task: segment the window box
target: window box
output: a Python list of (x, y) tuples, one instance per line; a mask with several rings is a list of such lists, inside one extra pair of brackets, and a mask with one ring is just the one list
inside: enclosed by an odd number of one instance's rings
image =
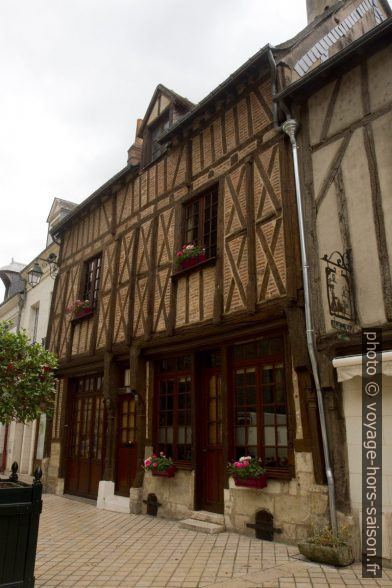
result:
[[(174, 271), (171, 277), (173, 281), (195, 271), (211, 265), (215, 265), (216, 261), (216, 257), (208, 257), (204, 256), (204, 259), (199, 259), (191, 265), (184, 267), (182, 266)], [(192, 260), (196, 258), (192, 258)], [(189, 261), (191, 260), (186, 260)]]
[(234, 481), (236, 486), (240, 487), (244, 487), (261, 489), (266, 487), (268, 482), (267, 474), (263, 474), (258, 478), (241, 478), (237, 476), (233, 476)]
[(175, 476), (176, 468), (175, 466), (171, 466), (167, 469), (162, 471), (154, 470), (152, 470), (152, 475), (155, 476), (162, 477), (166, 477), (170, 478)]
[(188, 269), (207, 260), (207, 258), (205, 254), (201, 254), (197, 256), (192, 258), (185, 259), (185, 260), (181, 262), (181, 269)]
[(83, 319), (93, 316), (94, 312), (92, 308), (88, 307), (87, 308), (83, 308), (78, 311), (72, 319), (72, 322), (77, 322)]

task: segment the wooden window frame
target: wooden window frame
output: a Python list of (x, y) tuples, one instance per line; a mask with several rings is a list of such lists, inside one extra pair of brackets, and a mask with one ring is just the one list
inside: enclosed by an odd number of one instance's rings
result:
[[(203, 259), (199, 260), (190, 267), (184, 268), (180, 266), (176, 268), (172, 275), (172, 279), (176, 279), (184, 274), (197, 270), (201, 266), (214, 264), (217, 256), (218, 246), (218, 211), (219, 189), (219, 183), (215, 183), (195, 196), (186, 200), (182, 205), (181, 229), (180, 233), (181, 237), (180, 248), (191, 243), (205, 246), (205, 225), (206, 221), (205, 216), (206, 200), (208, 195), (215, 199), (210, 206), (211, 211), (209, 220), (210, 224), (210, 228), (208, 232), (208, 241)], [(190, 238), (189, 231), (187, 227), (187, 211), (197, 202), (199, 206), (197, 225), (197, 234), (196, 238)]]
[[(81, 299), (90, 301), (92, 312), (96, 310), (98, 302), (102, 269), (102, 254), (100, 253), (85, 261), (83, 265), (83, 276), (81, 292), (82, 291)], [(91, 264), (93, 264), (92, 270), (90, 268)], [(91, 278), (88, 277), (91, 271)]]
[[(261, 382), (262, 370), (262, 365), (268, 365), (283, 364), (284, 392), (285, 404), (287, 420), (287, 466), (280, 466), (266, 467), (268, 475), (272, 478), (279, 478), (288, 479), (294, 476), (294, 467), (293, 436), (294, 435), (292, 413), (292, 407), (289, 394), (290, 394), (289, 375), (286, 338), (283, 333), (275, 333), (265, 336), (266, 339), (278, 336), (282, 337), (283, 348), (281, 352), (247, 359), (235, 360), (233, 356), (234, 346), (230, 348), (229, 371), (229, 393), (231, 409), (231, 427), (232, 433), (229, 445), (230, 455), (236, 458), (241, 457), (235, 455), (236, 441), (236, 415), (237, 407), (235, 385), (235, 373), (237, 369), (255, 367), (256, 371), (256, 415), (257, 437), (257, 457), (260, 457), (265, 465), (264, 448), (265, 450), (264, 435), (264, 413), (263, 408), (265, 404), (263, 400), (263, 387)], [(261, 339), (256, 337), (253, 341), (256, 342)]]
[[(182, 225), (181, 236), (183, 245), (192, 243), (206, 247), (206, 258), (211, 259), (215, 258), (217, 254), (218, 207), (219, 193), (219, 183), (214, 183), (213, 185), (199, 193), (183, 204)], [(190, 228), (187, 227), (190, 216), (190, 210), (198, 202), (197, 222)], [(210, 210), (209, 219), (206, 219), (206, 210)], [(210, 227), (207, 233), (205, 228), (209, 221)], [(188, 234), (192, 231), (197, 232), (197, 236)], [(211, 202), (206, 202), (209, 197)], [(208, 241), (206, 244), (206, 235)]]
[[(190, 366), (187, 370), (162, 372), (158, 370), (159, 360), (155, 363), (154, 371), (155, 373), (155, 390), (153, 408), (153, 443), (154, 449), (157, 454), (161, 451), (167, 452), (159, 440), (160, 418), (160, 383), (167, 380), (174, 380), (175, 383), (173, 393), (173, 415), (172, 426), (173, 432), (172, 455), (167, 455), (172, 458), (177, 468), (182, 469), (192, 469), (192, 466), (194, 457), (193, 453), (194, 449), (193, 444), (193, 387), (192, 360)], [(191, 432), (191, 438), (189, 442), (191, 455), (189, 460), (183, 460), (178, 458), (178, 442), (179, 418), (180, 409), (178, 400), (179, 396), (179, 380), (184, 377), (189, 378), (189, 390), (188, 394), (189, 410), (189, 422), (185, 428)]]
[[(153, 133), (157, 127), (167, 123), (168, 123), (169, 127), (172, 121), (172, 109), (169, 105), (150, 125), (148, 125), (144, 133), (143, 148), (143, 167), (146, 167), (157, 160), (165, 153), (166, 149), (164, 145), (159, 145), (157, 153), (153, 154), (153, 144), (158, 142), (153, 140)], [(165, 130), (164, 128), (158, 136), (158, 139)]]

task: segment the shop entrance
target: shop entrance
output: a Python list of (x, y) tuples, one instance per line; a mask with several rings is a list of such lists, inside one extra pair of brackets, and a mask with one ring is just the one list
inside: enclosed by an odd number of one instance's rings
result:
[(104, 403), (102, 392), (102, 375), (93, 375), (76, 379), (71, 382), (71, 389), (70, 408), (67, 426), (68, 433), (67, 438), (65, 465), (65, 492), (95, 499), (98, 493), (98, 485), (103, 473), (105, 416)]
[(224, 481), (223, 447), (222, 438), (223, 433), (221, 372), (220, 367), (219, 354), (213, 352), (202, 355), (203, 366), (200, 373), (201, 383), (201, 412), (199, 416), (200, 448), (198, 457), (199, 469), (199, 481), (198, 485), (199, 507), (204, 510), (217, 513), (223, 513), (224, 499), (223, 495)]

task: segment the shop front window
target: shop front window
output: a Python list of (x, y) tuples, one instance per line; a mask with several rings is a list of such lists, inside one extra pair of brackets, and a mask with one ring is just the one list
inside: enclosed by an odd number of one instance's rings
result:
[(233, 381), (235, 418), (234, 423), (234, 442), (236, 458), (246, 455), (261, 457), (266, 468), (287, 469), (289, 464), (289, 444), (287, 398), (286, 393), (284, 367), (284, 343), (282, 335), (240, 345), (233, 347)]
[(156, 365), (157, 371), (157, 400), (155, 418), (155, 451), (162, 451), (176, 462), (190, 463), (192, 458), (192, 433), (191, 410), (191, 360), (189, 356), (159, 361)]

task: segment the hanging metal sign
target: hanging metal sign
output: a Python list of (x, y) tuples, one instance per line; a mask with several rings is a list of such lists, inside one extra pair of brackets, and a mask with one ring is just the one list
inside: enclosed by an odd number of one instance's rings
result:
[(355, 321), (355, 312), (351, 279), (351, 268), (349, 251), (343, 254), (335, 250), (331, 255), (325, 254), (322, 259), (328, 264), (325, 270), (328, 302), (331, 319), (331, 326), (337, 330), (348, 333), (352, 332)]

